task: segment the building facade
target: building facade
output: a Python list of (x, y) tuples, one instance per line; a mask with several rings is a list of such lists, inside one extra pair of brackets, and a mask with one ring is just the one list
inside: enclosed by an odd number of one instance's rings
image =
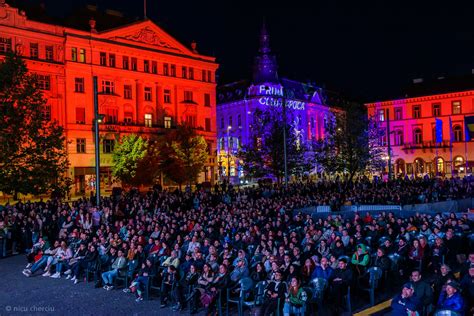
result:
[(113, 184), (110, 168), (114, 146), (122, 135), (134, 133), (147, 137), (164, 133), (178, 124), (189, 124), (205, 137), (209, 147), (210, 158), (199, 180), (213, 182), (217, 172), (215, 155), (216, 145), (216, 95), (215, 72), (218, 67), (215, 58), (198, 54), (195, 42), (189, 48), (179, 42), (150, 20), (143, 20), (120, 27), (98, 32), (94, 20), (89, 20), (90, 30), (86, 31), (50, 24), (41, 23), (28, 19), (25, 12), (9, 6), (3, 2), (0, 7), (0, 55), (13, 50), (23, 57), (29, 70), (39, 76), (40, 85), (49, 104), (44, 110), (45, 116), (57, 121), (64, 127), (67, 140), (67, 147), (70, 163), (69, 175), (73, 180), (72, 194), (83, 194), (94, 189), (95, 177), (95, 146), (93, 134), (94, 105), (93, 100), (93, 76), (98, 77), (99, 111), (105, 118), (100, 127), (101, 168), (100, 168), (102, 188), (109, 191)]
[(295, 134), (297, 140), (302, 142), (315, 138), (319, 139), (324, 137), (324, 130), (325, 122), (332, 109), (327, 105), (328, 101), (325, 91), (313, 85), (278, 77), (276, 57), (270, 51), (269, 36), (264, 24), (261, 31), (259, 52), (255, 60), (252, 80), (243, 80), (218, 87), (217, 98), (217, 147), (220, 178), (224, 179), (228, 177), (233, 183), (238, 183), (244, 178), (242, 163), (237, 157), (238, 152), (242, 146), (251, 143), (251, 125), (253, 121), (253, 114), (258, 109), (263, 110), (273, 107), (286, 107), (286, 118)]
[[(472, 172), (474, 160), (474, 142), (466, 139), (466, 117), (474, 116), (474, 85), (455, 92), (451, 92), (457, 89), (449, 89), (450, 92), (427, 94), (407, 98), (371, 103), (366, 104), (369, 117), (374, 117), (387, 132), (380, 142), (387, 152), (388, 159), (388, 134), (390, 138), (391, 158), (393, 174), (397, 177), (406, 175), (411, 176), (436, 175), (445, 176), (458, 175), (462, 176)], [(390, 126), (387, 131), (387, 122)]]

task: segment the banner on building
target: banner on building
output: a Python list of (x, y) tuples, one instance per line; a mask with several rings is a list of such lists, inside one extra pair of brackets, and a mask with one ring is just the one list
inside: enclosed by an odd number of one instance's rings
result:
[(465, 128), (465, 137), (466, 141), (469, 141), (474, 138), (474, 116), (465, 116), (465, 120), (464, 124)]
[(435, 119), (436, 124), (435, 128), (436, 140), (437, 143), (441, 143), (443, 140), (443, 123), (441, 119)]

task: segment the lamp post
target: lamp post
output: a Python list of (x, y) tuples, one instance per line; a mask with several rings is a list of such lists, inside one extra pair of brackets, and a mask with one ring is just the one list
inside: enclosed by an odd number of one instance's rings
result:
[(97, 76), (93, 76), (93, 81), (94, 115), (94, 122), (93, 129), (94, 127), (95, 147), (95, 163), (96, 185), (96, 206), (99, 207), (100, 203), (100, 155), (99, 132), (99, 123), (102, 123), (104, 116), (99, 114), (98, 105), (98, 91)]
[(230, 131), (232, 128), (233, 127), (229, 125), (227, 129), (227, 178), (229, 185), (230, 183)]

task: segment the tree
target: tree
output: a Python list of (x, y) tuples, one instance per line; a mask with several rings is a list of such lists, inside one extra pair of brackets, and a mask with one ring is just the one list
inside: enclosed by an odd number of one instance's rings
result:
[(180, 186), (184, 183), (191, 184), (197, 181), (198, 176), (202, 171), (208, 159), (208, 146), (205, 140), (202, 136), (196, 134), (195, 130), (189, 126), (185, 125), (180, 125), (175, 130), (170, 132), (166, 135), (161, 150), (163, 159), (161, 166), (164, 174), (171, 180), (175, 182)]
[(359, 104), (350, 102), (345, 105), (344, 112), (336, 112), (327, 119), (325, 129), (325, 138), (316, 142), (315, 149), (315, 159), (317, 164), (329, 175), (341, 174), (346, 176), (348, 180), (352, 180), (356, 174), (359, 174), (374, 168), (379, 168), (384, 164), (380, 150), (380, 147), (375, 148), (375, 142), (379, 142), (382, 131), (374, 125), (375, 121), (367, 118), (367, 114)]
[(5, 60), (0, 66), (0, 190), (9, 194), (13, 193), (16, 197), (16, 193), (29, 194), (41, 194), (52, 191), (59, 195), (63, 195), (69, 188), (71, 182), (66, 175), (69, 164), (65, 147), (66, 141), (62, 127), (55, 121), (50, 120), (49, 115), (44, 115), (47, 108), (47, 101), (39, 87), (36, 75), (28, 73), (26, 65), (22, 59), (17, 54), (8, 54)]
[(148, 141), (139, 136), (133, 134), (129, 135), (123, 136), (114, 150), (112, 158), (113, 159), (112, 172), (113, 176), (120, 180), (122, 184), (136, 186), (149, 183), (153, 179), (147, 179), (139, 176), (145, 175), (141, 171), (142, 169), (140, 165), (147, 154)]
[[(286, 129), (286, 141), (287, 163), (288, 174), (293, 175), (305, 172), (310, 169), (310, 164), (307, 158), (307, 145), (303, 141), (303, 136), (301, 130), (300, 123), (297, 119), (293, 120), (293, 115), (288, 112), (287, 122), (285, 122), (282, 108), (269, 108), (264, 111), (256, 110), (254, 114), (254, 119), (250, 130), (250, 134), (251, 141), (246, 145), (242, 147), (239, 157), (244, 161), (244, 170), (246, 174), (252, 177), (258, 178), (268, 175), (272, 175), (280, 181), (284, 178), (284, 143), (283, 129)], [(293, 122), (289, 125), (288, 121)]]

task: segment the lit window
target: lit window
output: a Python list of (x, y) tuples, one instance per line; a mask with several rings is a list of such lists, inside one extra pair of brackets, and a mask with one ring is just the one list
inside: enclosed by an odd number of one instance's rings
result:
[[(72, 48), (71, 51), (71, 60), (75, 62), (78, 60), (77, 49), (78, 48)], [(33, 44), (30, 44), (30, 51), (31, 49), (31, 45)], [(36, 56), (35, 58), (37, 58)]]
[(461, 112), (461, 101), (453, 101), (452, 104), (452, 114), (461, 114), (462, 110)]
[(79, 60), (79, 62), (84, 63), (86, 62), (86, 53), (85, 49), (80, 49)]
[(164, 119), (164, 128), (169, 128), (167, 129), (171, 128), (171, 125), (172, 121), (171, 117), (167, 116), (165, 116)]
[(384, 109), (380, 109), (379, 111), (378, 109), (378, 117), (379, 121), (385, 121), (385, 111)]
[(145, 122), (145, 126), (148, 127), (152, 127), (152, 114), (147, 113), (147, 114), (144, 115)]

